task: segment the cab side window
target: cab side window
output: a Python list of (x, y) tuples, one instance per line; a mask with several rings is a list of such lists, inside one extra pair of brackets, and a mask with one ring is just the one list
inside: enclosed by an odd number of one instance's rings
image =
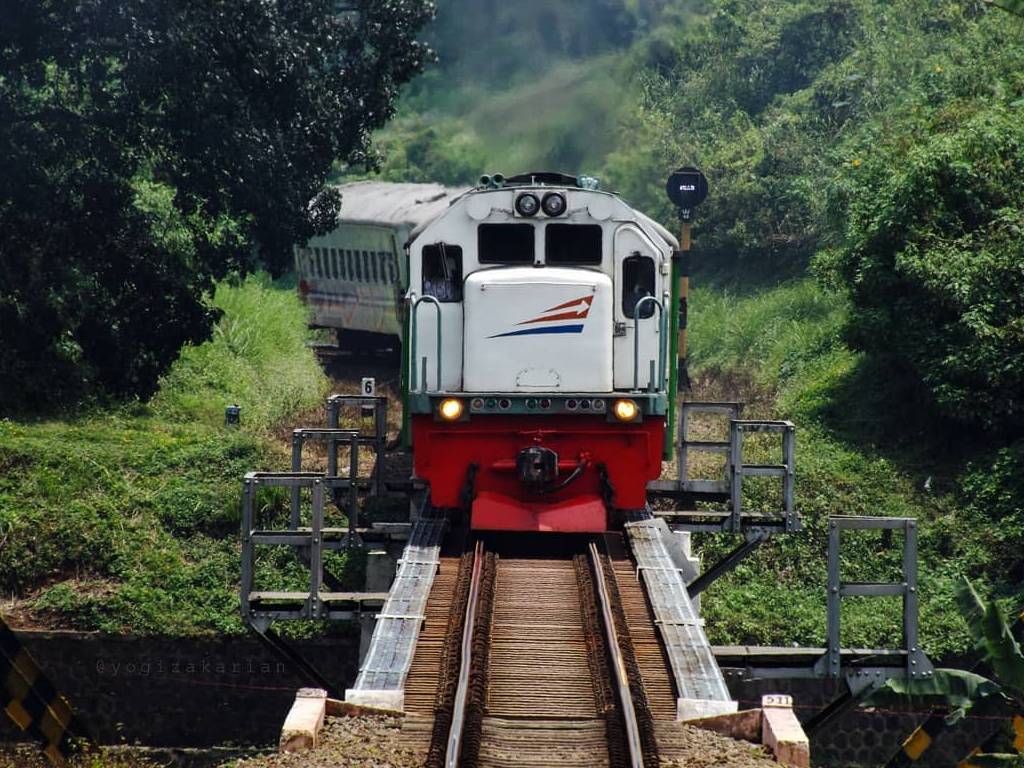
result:
[[(652, 258), (635, 253), (623, 259), (622, 311), (627, 318), (634, 318), (636, 305), (643, 297), (655, 295), (655, 264)], [(654, 302), (646, 302), (641, 309), (639, 315), (642, 319), (650, 318), (655, 312)]]
[(430, 245), (425, 245), (422, 250), (422, 274), (423, 294), (433, 296), (441, 302), (461, 302), (463, 293), (462, 272), (462, 247), (441, 242)]

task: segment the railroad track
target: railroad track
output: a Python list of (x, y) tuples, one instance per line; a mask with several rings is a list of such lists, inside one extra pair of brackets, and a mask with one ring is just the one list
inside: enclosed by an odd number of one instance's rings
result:
[[(429, 730), (428, 768), (538, 766), (652, 768), (658, 764), (653, 718), (645, 693), (643, 669), (631, 644), (629, 615), (637, 609), (620, 596), (611, 560), (592, 543), (585, 554), (553, 558), (503, 558), (478, 543), (472, 555), (464, 555), (454, 575), (451, 560), (431, 624), (431, 606), (424, 629), (433, 642), (416, 655), (409, 679), (406, 707), (413, 715), (409, 731), (423, 740)], [(443, 642), (438, 644), (443, 606), (447, 606)], [(433, 706), (428, 710), (424, 697), (433, 689)]]

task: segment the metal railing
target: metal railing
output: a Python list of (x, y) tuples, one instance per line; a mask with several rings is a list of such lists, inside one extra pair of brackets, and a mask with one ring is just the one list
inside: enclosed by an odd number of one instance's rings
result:
[[(659, 492), (667, 489), (670, 493), (692, 495), (691, 500), (729, 502), (728, 512), (700, 511), (688, 508), (672, 514), (674, 524), (690, 531), (755, 532), (759, 530), (774, 532), (795, 532), (801, 530), (800, 518), (795, 509), (795, 427), (792, 422), (781, 420), (739, 419), (741, 404), (726, 402), (683, 402), (681, 409), (680, 431), (677, 444), (679, 480), (657, 481), (647, 486)], [(743, 508), (743, 484), (747, 477), (777, 477), (781, 483), (782, 508), (776, 512), (752, 512)], [(780, 438), (781, 456), (777, 463), (755, 463), (744, 460), (744, 445), (746, 438), (756, 434), (773, 434)], [(715, 416), (722, 419), (728, 431), (728, 439), (692, 439), (689, 432), (695, 416)], [(717, 477), (692, 477), (694, 454), (714, 454), (722, 457), (722, 468)]]
[[(800, 530), (800, 523), (794, 508), (795, 452), (795, 427), (792, 422), (784, 420), (753, 420), (731, 419), (730, 424), (730, 441), (731, 445), (729, 457), (730, 492), (732, 516), (729, 522), (729, 528), (737, 532), (741, 530), (744, 512), (742, 508), (742, 486), (744, 477), (776, 477), (781, 479), (783, 503), (782, 515), (787, 532)], [(745, 463), (743, 457), (743, 439), (747, 435), (756, 433), (776, 434), (781, 436), (782, 459), (780, 464), (755, 464)]]
[[(843, 597), (901, 597), (903, 602), (902, 619), (902, 650), (905, 655), (905, 670), (906, 680), (931, 676), (932, 665), (920, 648), (918, 637), (919, 599), (917, 585), (917, 533), (916, 518), (858, 516), (833, 516), (829, 518), (827, 617), (827, 648), (825, 657), (819, 662), (818, 668), (826, 677), (837, 678), (841, 676), (841, 644), (840, 640), (841, 602)], [(840, 556), (841, 534), (843, 530), (902, 530), (904, 533), (901, 580), (896, 582), (848, 582), (842, 580), (840, 570)]]
[[(386, 396), (348, 395), (335, 394), (327, 398), (326, 405), (327, 427), (333, 429), (338, 429), (342, 410), (347, 407), (359, 407), (364, 417), (367, 409), (372, 409), (373, 431), (368, 434), (360, 428), (361, 443), (371, 445), (376, 453), (372, 479), (373, 483), (372, 488), (374, 494), (380, 495), (385, 492), (384, 461), (387, 443), (387, 429), (388, 400)], [(337, 475), (337, 452), (328, 452), (328, 476)]]
[(664, 387), (666, 362), (665, 343), (666, 339), (664, 306), (655, 296), (647, 296), (640, 299), (634, 307), (634, 350), (633, 391), (639, 391), (639, 331), (641, 316), (641, 308), (648, 302), (653, 303), (658, 309), (659, 330), (657, 378), (655, 380), (655, 360), (650, 361), (650, 375), (648, 385), (648, 391), (661, 391)]
[(427, 356), (422, 357), (422, 382), (417, 382), (417, 347), (418, 339), (417, 326), (418, 310), (421, 303), (428, 302), (435, 307), (437, 320), (436, 337), (436, 366), (437, 390), (442, 389), (442, 315), (440, 303), (435, 296), (424, 295), (414, 300), (412, 304), (410, 326), (411, 343), (410, 348), (410, 380), (411, 390), (415, 392), (424, 392), (428, 390), (427, 371)]

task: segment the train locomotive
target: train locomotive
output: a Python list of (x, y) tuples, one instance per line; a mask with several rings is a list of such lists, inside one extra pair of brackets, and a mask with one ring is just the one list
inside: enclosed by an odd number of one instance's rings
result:
[(432, 506), (466, 510), (475, 530), (598, 532), (608, 530), (622, 511), (645, 506), (647, 482), (660, 476), (662, 459), (671, 445), (670, 429), (677, 375), (675, 341), (679, 320), (676, 312), (677, 240), (662, 226), (590, 181), (551, 172), (487, 177), (412, 232), (408, 247), (409, 267), (404, 316), (406, 403), (416, 476), (429, 485)]

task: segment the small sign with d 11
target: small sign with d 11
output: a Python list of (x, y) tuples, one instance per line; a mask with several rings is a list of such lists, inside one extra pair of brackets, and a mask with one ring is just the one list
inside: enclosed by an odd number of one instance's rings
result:
[(376, 391), (375, 378), (362, 378), (361, 383), (361, 396), (370, 397), (376, 396)]
[(688, 212), (704, 201), (708, 193), (708, 183), (704, 174), (696, 168), (688, 166), (677, 170), (670, 175), (666, 185), (666, 192), (671, 202), (682, 212)]

